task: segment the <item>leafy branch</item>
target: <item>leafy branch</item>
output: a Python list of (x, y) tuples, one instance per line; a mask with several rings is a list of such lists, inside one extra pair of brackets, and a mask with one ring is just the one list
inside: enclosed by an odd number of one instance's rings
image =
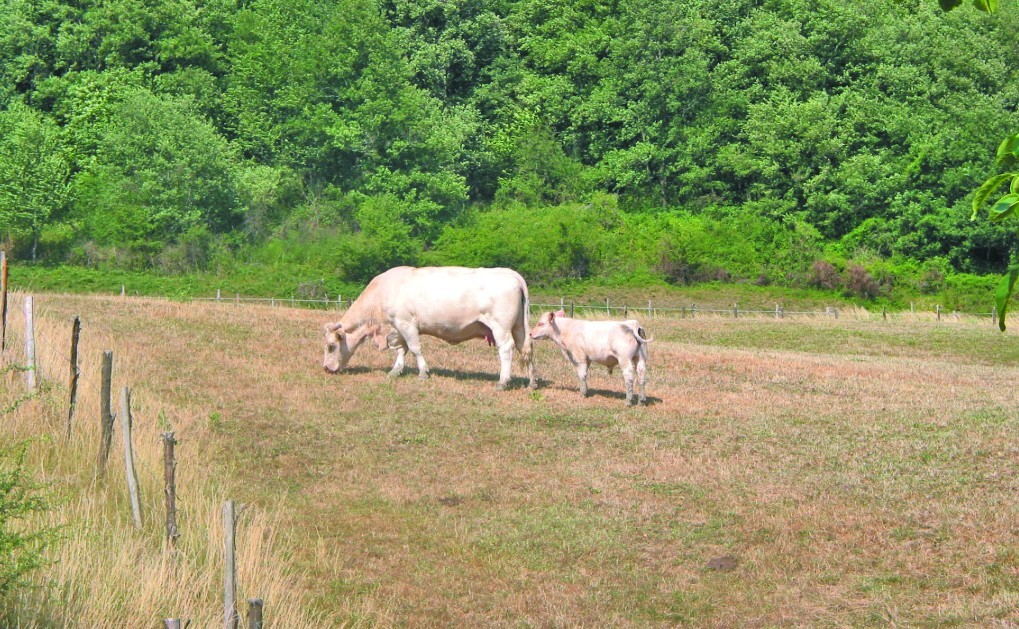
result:
[[(1019, 219), (1019, 172), (1016, 168), (1019, 157), (1019, 133), (1005, 138), (999, 146), (996, 158), (997, 169), (1004, 171), (990, 177), (977, 190), (973, 200), (971, 220), (975, 220), (983, 206), (1007, 184), (1008, 192), (996, 200), (990, 208), (988, 214), (988, 219), (995, 223), (1010, 219)], [(1006, 328), (1005, 319), (1010, 301), (1015, 292), (1019, 273), (1019, 260), (1013, 259), (996, 292), (996, 307), (999, 323), (999, 327), (1003, 332)]]

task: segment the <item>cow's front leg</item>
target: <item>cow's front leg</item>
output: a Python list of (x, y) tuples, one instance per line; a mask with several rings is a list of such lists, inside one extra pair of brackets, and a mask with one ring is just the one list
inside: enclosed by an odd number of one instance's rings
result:
[(394, 322), (394, 326), (402, 337), (404, 341), (407, 351), (415, 356), (419, 373), (418, 375), (419, 379), (428, 379), (428, 366), (422, 353), (419, 334), (416, 326), (406, 323), (400, 323)]
[(580, 380), (580, 393), (582, 397), (586, 397), (588, 393), (587, 378), (590, 362), (590, 361), (586, 359), (582, 361), (579, 361), (576, 367), (578, 377)]
[(401, 375), (405, 368), (406, 349), (400, 346), (397, 350), (397, 354), (395, 362), (388, 374), (389, 377), (397, 377)]

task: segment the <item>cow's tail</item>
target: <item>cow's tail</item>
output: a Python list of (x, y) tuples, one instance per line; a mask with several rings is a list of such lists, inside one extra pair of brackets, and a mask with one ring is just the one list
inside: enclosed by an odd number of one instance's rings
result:
[(531, 368), (533, 364), (532, 341), (530, 334), (530, 327), (529, 296), (527, 287), (525, 282), (521, 281), (522, 288), (521, 301), (523, 320), (524, 337), (520, 353), (521, 364), (524, 369)]
[(637, 340), (642, 344), (646, 344), (652, 342), (654, 338), (647, 338), (645, 330), (642, 326), (636, 326), (630, 328), (634, 335)]

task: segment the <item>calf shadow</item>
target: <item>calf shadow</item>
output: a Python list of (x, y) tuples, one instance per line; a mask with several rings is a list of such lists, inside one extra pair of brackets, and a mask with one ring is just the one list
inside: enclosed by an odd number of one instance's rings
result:
[[(596, 396), (610, 398), (625, 401), (626, 397), (625, 391), (602, 389), (596, 389), (588, 387), (588, 397), (594, 397)], [(635, 402), (635, 405), (650, 406), (661, 403), (663, 399), (648, 395), (645, 403), (639, 403)], [(573, 388), (565, 388), (565, 390), (576, 392), (579, 398), (579, 389)], [(636, 399), (636, 392), (633, 397)]]

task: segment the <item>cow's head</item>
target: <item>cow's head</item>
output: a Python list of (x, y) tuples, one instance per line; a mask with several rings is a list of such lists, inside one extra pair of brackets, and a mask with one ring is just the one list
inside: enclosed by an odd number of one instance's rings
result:
[(538, 322), (531, 330), (530, 335), (532, 339), (555, 338), (560, 334), (555, 322), (556, 317), (564, 317), (566, 313), (562, 310), (555, 312), (549, 312), (542, 315)]
[(338, 372), (346, 367), (353, 353), (354, 347), (348, 346), (348, 336), (341, 323), (325, 325), (325, 334), (323, 364), (324, 369), (332, 374)]

